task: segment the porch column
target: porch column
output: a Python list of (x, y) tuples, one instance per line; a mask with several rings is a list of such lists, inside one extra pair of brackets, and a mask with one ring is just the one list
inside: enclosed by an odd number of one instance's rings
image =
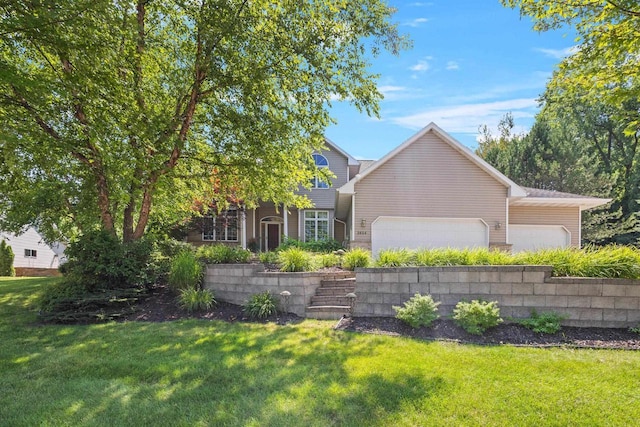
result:
[(288, 215), (287, 206), (285, 205), (283, 205), (283, 215), (284, 223), (283, 225), (284, 229), (283, 234), (285, 238), (288, 238)]
[(247, 229), (246, 231), (247, 224), (246, 217), (246, 213), (245, 209), (242, 209), (241, 214), (241, 219), (242, 223), (241, 228), (242, 228), (241, 237), (241, 245), (243, 249), (247, 249)]

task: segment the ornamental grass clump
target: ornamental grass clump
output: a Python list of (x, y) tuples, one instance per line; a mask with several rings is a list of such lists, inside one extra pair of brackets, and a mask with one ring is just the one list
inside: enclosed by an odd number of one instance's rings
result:
[(466, 331), (471, 334), (480, 335), (485, 332), (488, 328), (495, 327), (504, 321), (500, 316), (500, 312), (497, 301), (490, 302), (479, 300), (473, 300), (470, 302), (460, 301), (453, 310), (453, 320)]
[(341, 266), (342, 262), (341, 256), (333, 253), (323, 254), (317, 256), (318, 262), (323, 268), (337, 267)]
[(186, 289), (181, 289), (179, 294), (178, 301), (179, 306), (188, 312), (192, 312), (211, 309), (216, 303), (216, 301), (212, 292), (205, 289), (188, 288)]
[(175, 290), (190, 289), (197, 289), (203, 274), (203, 268), (201, 264), (193, 253), (189, 251), (185, 251), (178, 254), (173, 260), (171, 264), (171, 268), (168, 282), (170, 287)]
[(371, 257), (370, 252), (362, 248), (354, 248), (349, 250), (345, 253), (343, 257), (342, 264), (345, 269), (353, 271), (356, 268), (364, 268), (368, 267), (371, 263)]
[(378, 267), (404, 267), (416, 264), (414, 263), (414, 252), (406, 249), (387, 249), (379, 252), (375, 264)]
[(268, 291), (252, 295), (250, 299), (243, 305), (243, 311), (249, 316), (253, 318), (262, 319), (266, 318), (277, 313), (277, 302), (274, 296)]
[(282, 272), (300, 272), (312, 270), (313, 265), (312, 256), (311, 254), (301, 249), (294, 247), (278, 252), (278, 263)]
[(251, 255), (250, 251), (239, 247), (235, 247), (219, 244), (214, 245), (208, 245), (199, 247), (196, 252), (196, 257), (206, 264), (222, 264), (247, 263)]
[(395, 306), (391, 307), (397, 312), (396, 317), (414, 328), (418, 328), (422, 326), (428, 327), (439, 317), (438, 310), (439, 302), (435, 302), (430, 295), (423, 295), (416, 293), (412, 298), (405, 302), (403, 307)]

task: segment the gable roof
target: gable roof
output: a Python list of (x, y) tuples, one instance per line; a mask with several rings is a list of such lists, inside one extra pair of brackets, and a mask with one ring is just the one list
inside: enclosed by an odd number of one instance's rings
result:
[(355, 166), (359, 165), (359, 162), (353, 157), (342, 149), (337, 145), (327, 138), (325, 136), (325, 145), (329, 145), (330, 149), (335, 151), (347, 158), (348, 164), (348, 166)]
[(431, 123), (415, 134), (378, 161), (374, 163), (367, 168), (341, 187), (337, 189), (338, 193), (351, 194), (355, 193), (355, 184), (376, 170), (399, 153), (429, 132), (433, 132), (444, 142), (453, 148), (477, 166), (506, 187), (508, 188), (508, 198), (520, 198), (528, 196), (526, 191), (478, 156), (465, 146), (456, 140), (441, 129), (435, 123)]

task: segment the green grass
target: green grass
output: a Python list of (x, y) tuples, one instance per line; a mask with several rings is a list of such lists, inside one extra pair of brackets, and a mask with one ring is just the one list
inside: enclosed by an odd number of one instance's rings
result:
[(1, 279), (0, 290), (0, 424), (15, 426), (47, 425), (130, 426), (148, 425), (167, 426), (278, 426), (297, 425), (320, 426), (365, 426), (554, 425), (635, 425), (640, 417), (640, 352), (630, 351), (514, 348), (509, 346), (483, 347), (341, 332), (330, 329), (335, 322), (307, 321), (295, 325), (279, 326), (272, 324), (230, 324), (214, 321), (194, 320), (158, 323), (113, 323), (83, 326), (42, 326), (34, 323), (37, 319), (33, 303), (39, 291), (53, 279)]

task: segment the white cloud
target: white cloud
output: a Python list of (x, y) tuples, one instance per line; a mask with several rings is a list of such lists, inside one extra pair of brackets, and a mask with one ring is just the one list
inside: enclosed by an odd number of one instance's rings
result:
[(432, 2), (414, 2), (407, 5), (409, 6), (418, 7), (432, 6), (435, 4)]
[(566, 48), (562, 49), (557, 49), (537, 48), (533, 49), (542, 53), (546, 56), (557, 59), (562, 59), (575, 53), (579, 50), (576, 46)]
[(378, 91), (383, 95), (385, 101), (394, 101), (412, 99), (418, 98), (422, 96), (421, 90), (404, 86), (390, 85), (382, 85), (378, 87)]
[(428, 22), (428, 19), (426, 18), (417, 18), (415, 19), (404, 23), (401, 25), (413, 27), (418, 27), (427, 22)]
[(412, 71), (421, 73), (426, 71), (430, 69), (430, 65), (428, 61), (434, 59), (430, 56), (428, 56), (421, 60), (420, 60), (415, 64), (408, 68)]
[(419, 129), (434, 121), (442, 128), (451, 133), (460, 133), (477, 134), (480, 125), (486, 125), (491, 129), (496, 129), (500, 119), (510, 111), (515, 119), (524, 118), (530, 119), (534, 117), (539, 103), (533, 98), (519, 98), (483, 103), (475, 103), (455, 105), (439, 108), (430, 108), (414, 114), (390, 118), (390, 122), (411, 129)]
[(448, 61), (446, 67), (447, 70), (458, 70), (459, 68), (459, 64), (455, 61)]

